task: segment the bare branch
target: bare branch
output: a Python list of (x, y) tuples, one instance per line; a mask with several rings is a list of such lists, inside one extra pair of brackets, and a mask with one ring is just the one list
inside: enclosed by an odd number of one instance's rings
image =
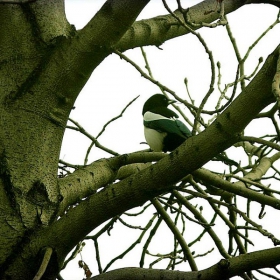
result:
[(261, 138), (249, 136), (240, 136), (240, 140), (243, 141), (254, 142), (268, 146), (276, 150), (280, 151), (280, 147), (279, 145), (274, 143), (270, 141), (267, 141)]
[(186, 272), (180, 271), (138, 268), (124, 268), (111, 271), (91, 278), (91, 280), (115, 280), (119, 279), (136, 280), (142, 280), (143, 278), (148, 280), (165, 279), (174, 280), (178, 279), (187, 280), (195, 280), (199, 279), (204, 280), (225, 280), (249, 271), (267, 267), (275, 266), (279, 263), (280, 253), (280, 248), (273, 248), (271, 249), (263, 250), (242, 255), (226, 260), (222, 260), (213, 266), (203, 270), (199, 271)]
[[(201, 214), (185, 197), (181, 195), (178, 191), (174, 190), (173, 193), (176, 198), (190, 211), (191, 211), (196, 218), (201, 222), (206, 224), (207, 222), (206, 220)], [(228, 254), (223, 246), (223, 242), (221, 240), (215, 232), (211, 227), (206, 227), (205, 229), (208, 233), (210, 235), (222, 256), (227, 259), (230, 258), (230, 255)]]
[[(127, 108), (140, 96), (138, 94), (138, 96), (132, 99), (123, 109), (119, 115), (115, 117), (110, 120), (104, 125), (102, 129), (95, 138), (92, 142), (88, 149), (84, 160), (84, 164), (86, 165), (88, 161), (88, 156), (94, 144), (95, 145), (97, 146), (98, 141), (96, 140), (98, 139), (100, 135), (102, 135), (108, 125), (112, 123), (114, 121), (122, 117)], [(116, 153), (113, 155), (117, 155), (117, 153)]]
[[(146, 20), (142, 20), (134, 23), (121, 39), (114, 47), (121, 51), (141, 46), (152, 45), (158, 46), (166, 41), (176, 37), (184, 35), (190, 32), (180, 25), (176, 19), (172, 15), (168, 14), (168, 15), (161, 16)], [(188, 18), (190, 23), (211, 23), (220, 18), (220, 13), (211, 13), (205, 14), (205, 7), (215, 7), (217, 2), (214, 0), (206, 0), (189, 8), (188, 13)], [(228, 0), (224, 2), (224, 15), (232, 12), (246, 4), (246, 1)], [(184, 16), (181, 11), (178, 10), (173, 13), (183, 21), (184, 21)], [(204, 25), (199, 24), (198, 27), (194, 27), (194, 29), (198, 29)]]
[(211, 79), (208, 92), (205, 95), (196, 113), (194, 122), (193, 126), (192, 135), (196, 134), (198, 130), (198, 125), (200, 118), (201, 113), (207, 101), (214, 90), (215, 76), (215, 65), (213, 56), (205, 41), (201, 35), (193, 30), (190, 26), (186, 25), (188, 24), (182, 20), (174, 13), (171, 10), (168, 6), (165, 0), (162, 0), (164, 5), (167, 10), (178, 22), (181, 25), (187, 30), (191, 33), (196, 36), (204, 48), (206, 53), (207, 53), (210, 61), (211, 67)]
[[(220, 176), (216, 175), (205, 169), (201, 169), (194, 171), (192, 174), (198, 179), (202, 180), (211, 184), (218, 188), (234, 194), (236, 194), (254, 201), (258, 202), (262, 204), (268, 205), (276, 209), (280, 209), (280, 200), (277, 199), (269, 196), (264, 195), (252, 190), (246, 188), (243, 183), (239, 181), (238, 183), (233, 184), (230, 182), (222, 179)], [(252, 174), (248, 175), (249, 179)]]
[(78, 202), (82, 199), (94, 193), (96, 193), (99, 188), (103, 188), (110, 183), (112, 183), (117, 177), (120, 168), (125, 165), (141, 162), (142, 163), (149, 162), (161, 159), (165, 156), (163, 153), (158, 153), (136, 152), (137, 153), (127, 154), (108, 159), (99, 160), (87, 166), (79, 168), (71, 174), (63, 178), (59, 178), (59, 184), (60, 192), (63, 197), (59, 207), (59, 215), (62, 215), (68, 206), (72, 205)]
[(159, 201), (155, 198), (151, 200), (152, 203), (156, 209), (159, 215), (161, 215), (161, 216), (167, 225), (174, 235), (174, 236), (178, 241), (181, 246), (184, 253), (184, 257), (187, 261), (188, 260), (190, 266), (193, 271), (197, 271), (198, 269), (191, 252), (188, 245), (176, 226), (170, 217), (161, 205)]
[[(119, 155), (118, 153), (106, 147), (101, 144), (100, 143), (95, 137), (90, 134), (77, 122), (70, 118), (69, 117), (69, 121), (70, 121), (76, 125), (76, 127), (68, 126), (66, 126), (66, 128), (78, 131), (80, 132), (90, 139), (92, 142), (94, 144), (100, 149), (112, 155), (116, 155), (115, 156)], [(84, 166), (86, 164), (85, 162)]]
[(38, 271), (33, 279), (34, 280), (40, 280), (45, 272), (51, 257), (53, 250), (53, 249), (49, 247), (45, 249), (45, 251), (43, 259), (40, 267)]

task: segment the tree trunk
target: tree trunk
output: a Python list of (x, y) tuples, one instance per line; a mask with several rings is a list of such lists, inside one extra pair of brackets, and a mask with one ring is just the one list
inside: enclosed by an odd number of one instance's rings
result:
[[(71, 40), (77, 33), (74, 27), (70, 25), (66, 19), (63, 0), (42, 0), (38, 1), (27, 1), (23, 4), (0, 3), (1, 22), (0, 37), (0, 80), (1, 85), (0, 92), (1, 101), (0, 108), (0, 200), (1, 209), (0, 216), (0, 279), (32, 279), (36, 273), (42, 259), (44, 250), (42, 244), (49, 244), (43, 236), (38, 244), (32, 247), (33, 252), (28, 253), (29, 242), (33, 245), (31, 235), (40, 229), (48, 227), (56, 217), (59, 203), (63, 198), (60, 194), (57, 179), (57, 170), (60, 148), (67, 120), (77, 96), (95, 67), (111, 52), (109, 46), (118, 41), (148, 1), (142, 0), (130, 9), (125, 7), (130, 5), (129, 1), (108, 1), (79, 36)], [(47, 273), (52, 279), (58, 272), (58, 264), (64, 260), (56, 261), (54, 252), (51, 262), (52, 272)], [(116, 18), (121, 24), (111, 20), (112, 13), (116, 13)], [(65, 245), (65, 254), (73, 248)], [(107, 35), (101, 37), (99, 32), (104, 34), (104, 30), (108, 30)]]
[(0, 162), (1, 166), (0, 193), (1, 202), (0, 227), (1, 244), (0, 249), (1, 274), (5, 269), (5, 267), (18, 252), (21, 247), (21, 242), (26, 242), (26, 235), (37, 227), (48, 225), (55, 215), (59, 199), (56, 176), (58, 159), (66, 118), (59, 124), (53, 120), (51, 114), (60, 102), (59, 92), (55, 91), (56, 84), (49, 84), (41, 78), (46, 69), (51, 52), (53, 40), (59, 36), (69, 36), (71, 28), (66, 19), (64, 11), (64, 1), (50, 0), (42, 0), (37, 3), (17, 5), (11, 4), (0, 4), (0, 10), (1, 16), (0, 21), (1, 25), (0, 34), (0, 59), (1, 63), (0, 72), (1, 85), (0, 90), (1, 101), (0, 108)]

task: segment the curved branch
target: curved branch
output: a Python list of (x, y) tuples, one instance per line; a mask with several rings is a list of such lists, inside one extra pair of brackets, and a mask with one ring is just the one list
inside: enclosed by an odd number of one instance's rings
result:
[(121, 174), (118, 174), (121, 167), (129, 164), (138, 163), (148, 163), (154, 161), (160, 160), (166, 154), (160, 153), (134, 152), (136, 153), (127, 154), (107, 159), (102, 159), (95, 162), (87, 166), (79, 168), (71, 174), (66, 177), (59, 179), (58, 183), (62, 199), (60, 203), (58, 211), (58, 215), (62, 215), (68, 206), (72, 205), (78, 202), (82, 199), (97, 192), (98, 189), (103, 187), (111, 183), (117, 178), (125, 176)]
[(276, 150), (280, 151), (280, 147), (279, 145), (274, 143), (270, 141), (265, 140), (261, 138), (250, 136), (242, 136), (241, 134), (240, 139), (242, 141), (255, 142), (260, 144), (268, 146)]
[[(180, 25), (172, 15), (169, 14), (135, 22), (127, 31), (118, 43), (114, 47), (119, 50), (123, 51), (137, 47), (151, 45), (159, 46), (166, 41), (189, 33), (190, 32)], [(200, 23), (211, 23), (216, 20), (221, 16), (218, 12), (213, 12), (213, 10), (216, 6), (217, 0), (205, 0), (189, 8), (187, 15), (190, 22), (196, 25), (192, 28), (195, 30), (201, 27)], [(227, 0), (223, 2), (224, 4), (224, 13), (225, 15), (235, 11), (246, 4), (253, 3), (262, 3), (271, 4), (280, 7), (280, 0), (262, 1)], [(180, 11), (176, 10), (174, 14), (184, 22), (184, 16)], [(195, 24), (199, 22), (199, 26)]]
[(271, 4), (275, 6), (280, 8), (280, 1), (278, 0), (270, 0), (266, 1), (260, 0), (247, 0), (247, 4), (267, 4), (265, 3)]
[(224, 280), (239, 275), (248, 271), (254, 270), (262, 268), (275, 266), (279, 263), (280, 255), (280, 247), (277, 248), (267, 249), (234, 257), (228, 260), (221, 260), (216, 264), (206, 269), (199, 271), (184, 272), (182, 271), (174, 271), (159, 269), (131, 268), (124, 268), (115, 270), (90, 278), (92, 280), (119, 280), (124, 279), (129, 280), (131, 279), (136, 280), (140, 280), (144, 279), (149, 280), (155, 280), (162, 279), (175, 280), (179, 279), (184, 280), (217, 280), (215, 279)]
[(37, 273), (33, 279), (34, 280), (40, 280), (44, 274), (49, 263), (51, 256), (53, 252), (52, 248), (46, 248), (45, 251), (45, 253), (40, 267)]
[(151, 201), (158, 213), (162, 218), (173, 234), (176, 239), (177, 239), (179, 244), (180, 244), (182, 249), (184, 253), (184, 257), (188, 262), (190, 266), (193, 271), (197, 271), (198, 270), (196, 262), (195, 263), (194, 258), (186, 241), (168, 214), (164, 209), (159, 201), (155, 198), (151, 200)]
[(276, 209), (280, 209), (280, 200), (270, 196), (266, 196), (262, 194), (252, 190), (246, 188), (245, 184), (240, 181), (234, 183), (224, 180), (217, 175), (205, 169), (198, 169), (192, 173), (196, 178), (215, 186), (216, 187), (224, 191), (226, 191), (249, 199), (260, 203), (266, 205), (268, 205)]
[[(49, 48), (42, 60), (42, 64), (38, 72), (37, 83), (28, 83), (28, 88), (23, 89), (26, 91), (35, 92), (41, 92), (40, 97), (35, 101), (41, 105), (43, 99), (48, 106), (39, 114), (64, 129), (70, 112), (78, 95), (93, 71), (111, 52), (111, 46), (118, 42), (123, 35), (149, 1), (145, 0), (134, 1), (130, 0), (108, 0), (84, 28), (78, 31), (75, 30), (50, 39)], [(32, 102), (26, 104), (25, 100), (21, 100), (24, 110), (33, 110), (37, 106), (32, 98)]]

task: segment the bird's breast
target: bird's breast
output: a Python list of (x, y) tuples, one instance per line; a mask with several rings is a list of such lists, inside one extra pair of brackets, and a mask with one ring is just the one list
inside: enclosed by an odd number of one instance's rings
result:
[[(146, 141), (150, 147), (153, 151), (158, 152), (163, 151), (163, 146), (164, 138), (166, 137), (167, 133), (165, 132), (158, 131), (154, 129), (144, 126), (144, 133)], [(149, 111), (147, 111), (144, 115), (144, 122), (156, 121), (165, 119), (169, 119), (159, 114), (154, 113)]]
[(159, 152), (163, 150), (163, 143), (164, 139), (167, 134), (168, 133), (163, 132), (159, 132), (153, 129), (152, 129), (145, 127), (144, 128), (144, 133), (146, 141), (152, 150), (156, 152)]

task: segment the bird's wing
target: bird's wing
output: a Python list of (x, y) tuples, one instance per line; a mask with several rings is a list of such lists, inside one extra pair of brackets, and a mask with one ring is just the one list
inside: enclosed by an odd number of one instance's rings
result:
[(177, 127), (178, 127), (182, 134), (186, 136), (188, 138), (192, 136), (192, 135), (189, 129), (188, 128), (182, 121), (178, 120), (174, 120), (174, 123), (175, 121)]
[(160, 119), (158, 120), (148, 121), (144, 121), (144, 125), (149, 128), (153, 129), (159, 132), (165, 132), (169, 134), (175, 134), (184, 138), (187, 138), (191, 136), (191, 133), (184, 123), (179, 120), (169, 119)]

